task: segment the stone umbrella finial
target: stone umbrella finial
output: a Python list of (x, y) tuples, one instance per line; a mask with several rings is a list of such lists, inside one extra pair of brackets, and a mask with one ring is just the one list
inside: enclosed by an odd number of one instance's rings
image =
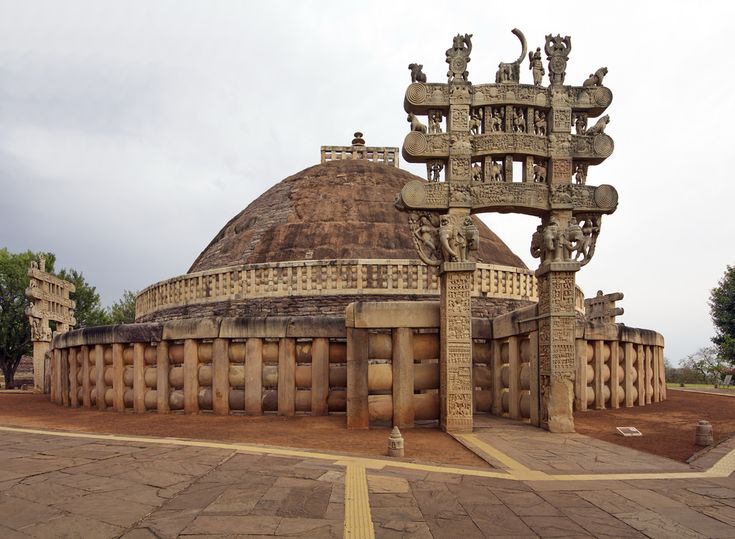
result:
[(404, 440), (402, 436), (398, 427), (394, 426), (389, 437), (388, 452), (388, 456), (395, 457), (404, 457)]
[(355, 146), (363, 146), (365, 145), (365, 141), (363, 138), (363, 133), (362, 133), (358, 131), (354, 133), (354, 137), (355, 137), (352, 141), (352, 145)]

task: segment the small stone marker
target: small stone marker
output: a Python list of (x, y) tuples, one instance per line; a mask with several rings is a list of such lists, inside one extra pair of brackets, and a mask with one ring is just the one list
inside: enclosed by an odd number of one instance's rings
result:
[(625, 437), (638, 436), (642, 436), (642, 434), (637, 428), (628, 426), (630, 427), (617, 427), (617, 431), (623, 436)]
[(402, 436), (398, 427), (394, 426), (389, 437), (388, 452), (388, 456), (393, 457), (404, 457), (404, 440)]
[(713, 444), (713, 431), (711, 423), (705, 420), (699, 420), (696, 428), (695, 441), (695, 445), (700, 446), (709, 446)]

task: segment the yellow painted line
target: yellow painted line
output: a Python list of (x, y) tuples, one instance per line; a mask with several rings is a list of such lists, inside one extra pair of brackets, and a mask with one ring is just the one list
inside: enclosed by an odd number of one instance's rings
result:
[(345, 480), (345, 503), (344, 538), (365, 539), (373, 539), (375, 534), (370, 512), (368, 488), (365, 466), (360, 463), (351, 462), (347, 464)]
[(389, 467), (441, 473), (449, 473), (494, 478), (515, 479), (506, 473), (477, 469), (415, 463), (395, 460), (350, 456), (266, 446), (253, 444), (227, 443), (169, 438), (82, 433), (13, 427), (0, 427), (0, 431), (14, 432), (40, 435), (97, 440), (195, 447), (240, 451), (242, 452), (328, 461), (336, 465), (346, 466), (350, 463), (359, 463), (366, 468), (378, 470)]
[(458, 435), (454, 435), (454, 437), (478, 448), (483, 452), (491, 456), (492, 458), (501, 463), (509, 470), (514, 471), (521, 471), (526, 472), (531, 470), (523, 464), (481, 440), (475, 434), (460, 434)]
[(0, 426), (0, 431), (83, 439), (208, 448), (309, 459), (324, 460), (336, 465), (348, 466), (353, 463), (365, 468), (379, 470), (388, 467), (440, 473), (521, 481), (579, 481), (612, 480), (726, 478), (735, 471), (735, 449), (730, 451), (706, 471), (696, 472), (670, 472), (595, 474), (552, 474), (530, 469), (497, 449), (471, 435), (476, 440), (469, 439), (468, 444), (474, 443), (479, 450), (485, 451), (509, 468), (507, 472), (487, 471), (479, 469), (423, 464), (384, 459), (357, 457), (257, 445), (253, 444), (226, 443), (168, 438), (160, 438), (136, 436), (124, 436), (70, 432)]

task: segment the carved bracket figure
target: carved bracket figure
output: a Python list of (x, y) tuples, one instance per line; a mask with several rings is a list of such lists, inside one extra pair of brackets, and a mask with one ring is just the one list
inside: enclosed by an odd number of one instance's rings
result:
[(472, 110), (470, 114), (469, 125), (471, 135), (480, 135), (483, 121), (483, 112), (482, 108), (478, 108)]
[(601, 219), (601, 215), (590, 215), (582, 217), (582, 225), (578, 224), (577, 217), (572, 217), (564, 227), (552, 219), (546, 226), (539, 225), (532, 236), (530, 253), (535, 258), (540, 258), (541, 264), (563, 262), (577, 262), (582, 267), (589, 262), (594, 254), (597, 238), (599, 236)]
[(536, 51), (529, 53), (529, 68), (532, 72), (533, 80), (533, 84), (536, 86), (542, 86), (543, 75), (545, 74), (545, 70), (543, 66), (542, 56), (540, 51), (540, 47), (537, 47)]
[(442, 133), (442, 128), (441, 126), (443, 118), (442, 111), (440, 110), (430, 110), (428, 116), (428, 134), (438, 134)]
[(409, 113), (407, 117), (407, 121), (410, 122), (410, 127), (411, 131), (416, 131), (425, 134), (427, 133), (427, 126), (420, 121), (417, 116), (413, 113)]
[(521, 42), (522, 51), (518, 59), (513, 62), (508, 63), (502, 62), (499, 65), (498, 71), (496, 73), (496, 83), (520, 83), (520, 65), (527, 53), (527, 44), (524, 34), (517, 28), (512, 30), (512, 32)]
[(568, 57), (572, 48), (570, 35), (563, 38), (559, 35), (555, 36), (548, 34), (546, 38), (544, 49), (549, 63), (549, 77), (552, 85), (560, 85), (564, 83), (565, 76)]
[(427, 265), (436, 266), (440, 265), (442, 260), (439, 237), (439, 217), (436, 213), (428, 212), (413, 212), (409, 214), (409, 226), (417, 253), (422, 261)]
[(453, 39), (453, 44), (451, 48), (446, 51), (446, 62), (450, 65), (447, 74), (449, 84), (456, 81), (468, 82), (468, 75), (467, 64), (471, 61), (470, 56), (472, 48), (471, 38), (473, 34), (464, 34), (464, 36), (457, 34)]
[(409, 63), (408, 68), (411, 72), (411, 82), (414, 83), (418, 82), (422, 83), (426, 83), (427, 79), (426, 75), (422, 71), (424, 65), (416, 63)]
[(609, 115), (605, 115), (598, 119), (598, 121), (592, 127), (586, 130), (586, 135), (594, 135), (603, 134), (607, 126), (610, 122), (610, 118)]
[(607, 67), (600, 67), (595, 73), (590, 75), (583, 83), (583, 87), (595, 87), (602, 86), (604, 77), (607, 75), (608, 71)]
[(439, 160), (435, 160), (427, 162), (427, 169), (428, 181), (435, 182), (439, 182), (441, 177), (441, 173), (444, 167), (444, 163)]
[(438, 266), (443, 262), (466, 262), (472, 254), (477, 251), (479, 243), (479, 233), (471, 218), (451, 215), (440, 215), (430, 212), (411, 212), (409, 216), (409, 224), (416, 249), (421, 260), (428, 265)]

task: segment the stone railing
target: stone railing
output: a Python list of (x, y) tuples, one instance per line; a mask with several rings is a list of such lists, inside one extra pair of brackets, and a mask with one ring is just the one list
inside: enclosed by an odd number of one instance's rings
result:
[(350, 146), (321, 146), (321, 163), (337, 160), (365, 160), (395, 167), (399, 167), (399, 151), (397, 147), (366, 147), (363, 145), (354, 145)]
[[(349, 428), (367, 428), (372, 424), (390, 422), (399, 426), (414, 426), (414, 421), (439, 418), (439, 302), (357, 302), (347, 308), (347, 419)], [(576, 328), (575, 411), (638, 406), (666, 400), (666, 390), (663, 363), (663, 337), (654, 331), (630, 328), (620, 324), (585, 323), (580, 315)], [(540, 411), (537, 306), (533, 305), (489, 320), (473, 319), (472, 365), (474, 410), (540, 426)]]
[(664, 360), (664, 337), (655, 331), (633, 328), (613, 323), (611, 324), (586, 324), (584, 331), (584, 339), (577, 339), (577, 365), (578, 369), (575, 385), (575, 410), (599, 409), (640, 406), (666, 400), (666, 390)]
[[(439, 302), (356, 302), (347, 307), (346, 317), (207, 318), (154, 323), (142, 323), (74, 330), (53, 337), (51, 355), (51, 401), (68, 406), (132, 411), (242, 413), (257, 415), (269, 412), (289, 416), (299, 413), (318, 415), (347, 413), (347, 424), (353, 429), (388, 423), (404, 426), (439, 419)], [(625, 327), (619, 324), (586, 323), (579, 317), (576, 329), (577, 344), (575, 410), (641, 406), (666, 399), (662, 336), (656, 332)], [(473, 319), (472, 369), (475, 410), (539, 425), (538, 328), (537, 307), (533, 305), (493, 319)]]
[[(158, 312), (189, 305), (261, 298), (369, 295), (383, 296), (402, 295), (439, 297), (439, 276), (437, 268), (426, 265), (417, 260), (358, 259), (354, 260), (312, 260), (236, 266), (198, 272), (175, 277), (152, 285), (140, 292), (136, 299), (136, 320)], [(473, 280), (472, 296), (532, 301), (537, 301), (537, 281), (532, 271), (520, 268), (478, 263)], [(584, 296), (578, 288), (577, 309), (584, 312)]]
[(216, 414), (242, 412), (255, 415), (272, 412), (288, 416), (303, 412), (317, 415), (344, 413), (346, 404), (346, 345), (344, 317), (322, 317), (318, 319), (270, 317), (266, 319), (217, 318), (99, 327), (70, 331), (54, 338), (51, 365), (51, 400), (66, 406), (141, 412), (154, 411), (166, 413), (178, 410), (188, 413), (212, 411)]

